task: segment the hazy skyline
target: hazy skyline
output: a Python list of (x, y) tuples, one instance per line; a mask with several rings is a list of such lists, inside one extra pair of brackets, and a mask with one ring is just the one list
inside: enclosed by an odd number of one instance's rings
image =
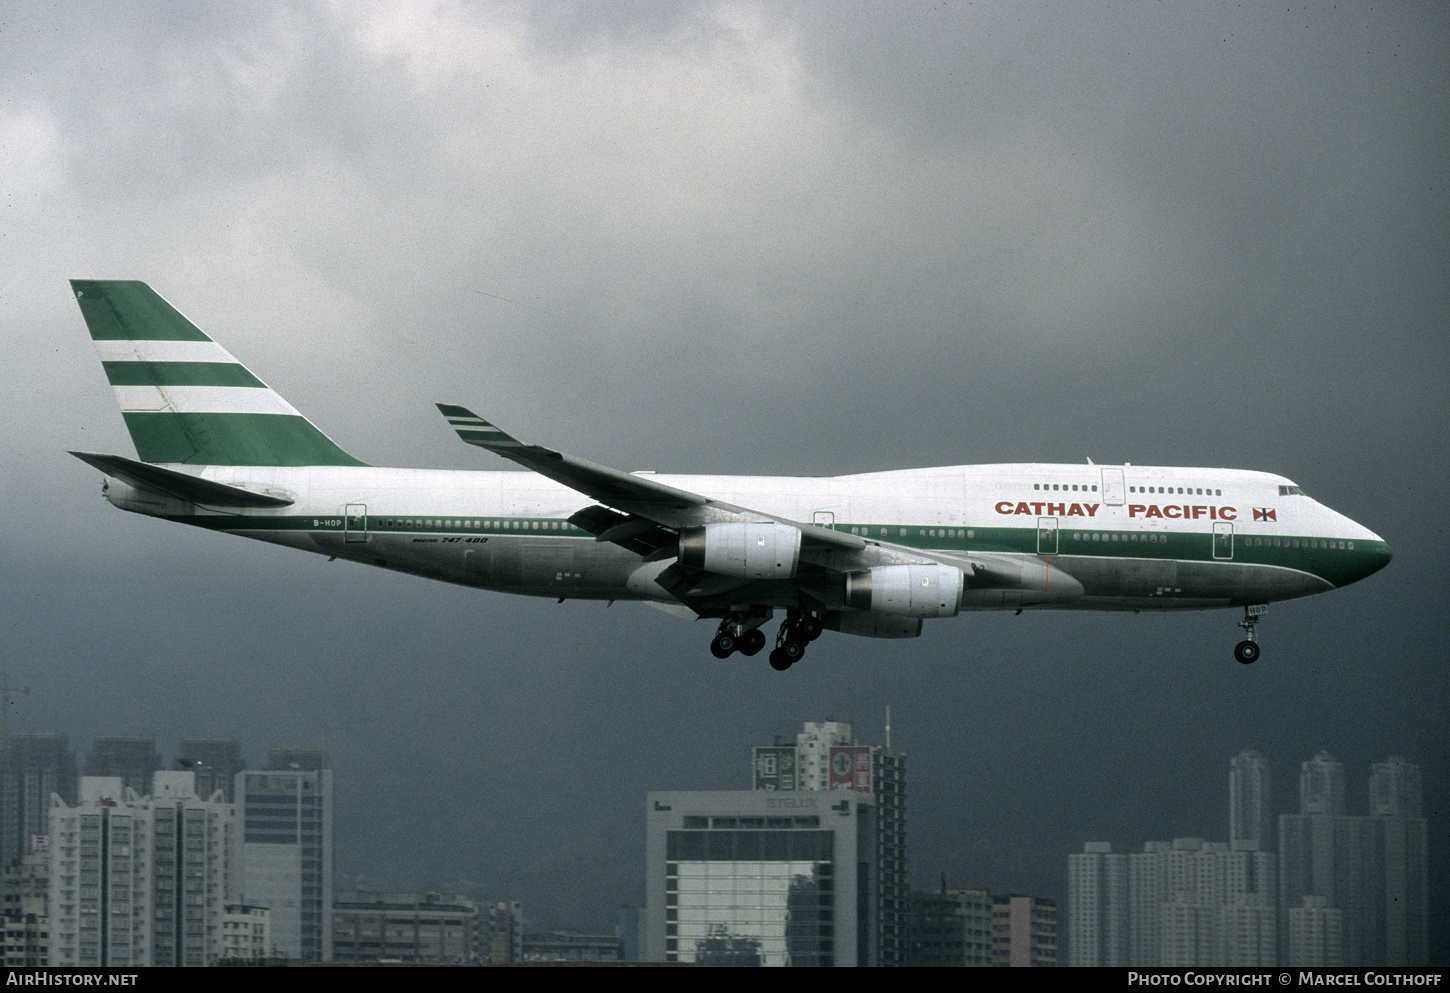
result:
[[(1444, 500), (1450, 199), (1445, 14), (1435, 7), (1347, 3), (1328, 8), (1177, 4), (295, 4), (11, 4), (0, 26), (0, 320), (6, 412), (3, 668), (33, 689), (11, 706), (11, 731), (61, 731), (82, 752), (96, 733), (238, 738), (254, 764), (272, 747), (323, 747), (337, 770), (339, 884), (444, 889), (520, 900), (541, 925), (609, 927), (615, 903), (641, 901), (645, 791), (746, 787), (750, 747), (834, 715), (872, 742), (890, 703), (894, 744), (910, 755), (911, 865), (916, 881), (1065, 895), (1065, 859), (1085, 841), (1227, 836), (1227, 762), (1245, 747), (1269, 756), (1281, 796), (1303, 760), (1328, 749), (1360, 785), (1371, 763), (1396, 753), (1421, 766), (1432, 841), (1432, 961), (1447, 956), (1447, 664)], [(516, 435), (627, 470), (823, 475), (936, 464), (1043, 461), (1225, 466), (1276, 471), (1387, 539), (1397, 557), (1384, 571), (1345, 591), (1273, 606), (1259, 627), (1263, 659), (1236, 665), (1237, 611), (1184, 615), (996, 614), (929, 622), (921, 640), (879, 643), (827, 634), (791, 672), (707, 653), (710, 630), (637, 605), (557, 604), (465, 590), (127, 515), (100, 501), (98, 475), (66, 450), (134, 453), (67, 285), (68, 278), (143, 278), (351, 452), (372, 464), (496, 470), (503, 462), (458, 443), (432, 402), (462, 402)]]

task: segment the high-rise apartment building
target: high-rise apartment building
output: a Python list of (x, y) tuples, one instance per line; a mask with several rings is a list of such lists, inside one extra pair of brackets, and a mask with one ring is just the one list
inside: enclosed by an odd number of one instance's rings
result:
[(1129, 962), (1129, 875), (1127, 854), (1112, 854), (1110, 842), (1086, 842), (1082, 853), (1069, 855), (1068, 945), (1068, 965), (1084, 967), (1126, 967)]
[(333, 777), (322, 751), (272, 751), (266, 771), (243, 771), (235, 777), (236, 814), (238, 827), (237, 872), (233, 889), (234, 901), (270, 908), (271, 943), (282, 957), (310, 962), (329, 962), (332, 950)]
[(1322, 751), (1302, 764), (1300, 782), (1300, 815), (1317, 815), (1340, 816), (1345, 813), (1345, 786), (1343, 765), (1327, 753)]
[(229, 804), (197, 798), (191, 772), (154, 772), (149, 795), (124, 787), (121, 777), (81, 777), (78, 804), (72, 808), (57, 797), (52, 815), (51, 875), (49, 885), (50, 965), (66, 967), (208, 966), (222, 957), (222, 926), (232, 849), (232, 809)]
[(1388, 966), (1421, 966), (1429, 964), (1428, 913), (1428, 823), (1423, 814), (1423, 789), (1419, 768), (1397, 756), (1372, 766), (1369, 782), (1369, 812), (1377, 827), (1380, 862), (1383, 869), (1384, 949), (1382, 964)]
[[(1428, 964), (1428, 825), (1423, 816), (1420, 769), (1397, 756), (1371, 766), (1368, 816), (1345, 815), (1343, 767), (1323, 752), (1302, 766), (1300, 814), (1280, 817), (1281, 877), (1280, 905), (1285, 919), (1297, 912), (1306, 938), (1297, 946), (1286, 933), (1281, 948), (1287, 965), (1310, 964), (1293, 959), (1299, 953), (1317, 958), (1337, 954), (1345, 966), (1411, 966)], [(1322, 955), (1317, 936), (1325, 935)]]
[(1343, 942), (1343, 913), (1329, 907), (1327, 898), (1318, 896), (1304, 896), (1299, 907), (1289, 908), (1287, 916), (1286, 962), (1301, 966), (1339, 967), (1344, 965)]
[(876, 885), (876, 808), (870, 794), (842, 791), (658, 792), (648, 794), (646, 905), (642, 939), (646, 962), (691, 962), (704, 965), (878, 966), (874, 892)]
[(934, 893), (915, 892), (911, 894), (909, 952), (907, 964), (914, 967), (989, 967), (993, 965), (992, 944), (993, 906), (991, 894), (984, 890), (944, 890)]
[[(1379, 859), (1375, 822), (1367, 817), (1346, 815), (1343, 765), (1322, 751), (1301, 766), (1299, 814), (1280, 816), (1280, 918), (1287, 921), (1290, 910), (1305, 907), (1304, 897), (1323, 897), (1325, 908), (1341, 912), (1343, 964), (1353, 966), (1379, 965), (1383, 956), (1383, 905), (1380, 891), (1384, 874)], [(1287, 929), (1280, 937), (1281, 964), (1289, 965), (1304, 964), (1293, 960)]]
[(1247, 842), (1255, 844), (1260, 851), (1274, 851), (1277, 840), (1277, 825), (1273, 816), (1272, 782), (1268, 760), (1257, 752), (1246, 750), (1235, 756), (1231, 762), (1229, 781), (1229, 841), (1232, 846)]
[(1048, 967), (1058, 965), (1056, 902), (1050, 899), (1018, 895), (993, 896), (993, 965), (999, 967)]
[(1143, 852), (1129, 856), (1129, 966), (1182, 966), (1273, 965), (1276, 957), (1275, 855), (1259, 851), (1251, 841), (1236, 845), (1183, 837), (1172, 842), (1147, 842)]
[(69, 805), (76, 803), (78, 774), (76, 758), (65, 735), (47, 734), (21, 734), (12, 736), (0, 762), (0, 864), (7, 865), (32, 852), (43, 851), (48, 838), (52, 794), (58, 796)]

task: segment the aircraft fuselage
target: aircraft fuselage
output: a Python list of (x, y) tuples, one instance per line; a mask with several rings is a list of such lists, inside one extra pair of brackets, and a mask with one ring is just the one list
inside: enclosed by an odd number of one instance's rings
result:
[[(933, 558), (986, 557), (1023, 570), (1021, 583), (967, 591), (960, 609), (1172, 610), (1260, 604), (1326, 592), (1379, 570), (1391, 558), (1387, 545), (1372, 532), (1310, 498), (1282, 476), (1244, 470), (1002, 463), (823, 477), (653, 475), (652, 480), (879, 543), (871, 564), (889, 564), (902, 548), (928, 552)], [(593, 502), (568, 487), (527, 472), (422, 470), (361, 467), (174, 467), (214, 481), (291, 497), (290, 507), (214, 509), (137, 490), (108, 479), (107, 497), (123, 509), (459, 584), (518, 594), (558, 598), (675, 601), (653, 582), (654, 562), (571, 525), (569, 518)], [(812, 592), (828, 610), (846, 604), (826, 589)]]

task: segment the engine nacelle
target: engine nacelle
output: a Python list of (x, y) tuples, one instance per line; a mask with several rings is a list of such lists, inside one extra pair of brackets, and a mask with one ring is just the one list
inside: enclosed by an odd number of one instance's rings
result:
[(823, 617), (824, 626), (828, 629), (849, 635), (878, 638), (913, 638), (921, 636), (923, 619), (883, 615), (878, 612), (846, 611), (829, 611)]
[(964, 585), (964, 574), (957, 567), (941, 564), (884, 566), (845, 575), (845, 604), (854, 609), (902, 617), (931, 618), (955, 616), (961, 608)]
[(679, 560), (682, 565), (722, 575), (753, 579), (788, 579), (796, 576), (803, 533), (798, 528), (773, 522), (733, 522), (712, 524), (681, 530), (679, 537)]

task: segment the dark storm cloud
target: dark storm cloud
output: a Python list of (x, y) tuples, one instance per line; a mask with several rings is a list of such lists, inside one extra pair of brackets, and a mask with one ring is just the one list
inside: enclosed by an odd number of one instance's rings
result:
[[(0, 321), (10, 447), (4, 479), (7, 667), (34, 685), (11, 726), (90, 736), (113, 731), (240, 738), (253, 761), (280, 744), (329, 747), (338, 766), (340, 878), (382, 888), (453, 888), (523, 901), (541, 921), (602, 928), (618, 902), (639, 900), (644, 790), (743, 785), (749, 746), (834, 714), (877, 741), (883, 700), (912, 763), (913, 870), (917, 880), (1061, 894), (1065, 853), (1086, 838), (1222, 837), (1226, 761), (1243, 746), (1268, 753), (1289, 804), (1299, 762), (1325, 747), (1345, 761), (1357, 797), (1370, 762), (1397, 751), (1422, 764), (1433, 818), (1447, 803), (1444, 535), (1447, 217), (1445, 17), (1433, 8), (1342, 4), (1329, 11), (1210, 5), (412, 5), (104, 6), (62, 19), (47, 5), (15, 7), (0, 26)], [(145, 278), (349, 449), (373, 463), (496, 469), (494, 459), (457, 445), (429, 401), (467, 402), (515, 433), (630, 469), (820, 474), (971, 461), (1045, 460), (1227, 465), (1281, 471), (1387, 538), (1398, 558), (1363, 586), (1271, 610), (1261, 664), (1233, 666), (1234, 617), (984, 616), (934, 624), (918, 643), (823, 640), (808, 664), (786, 674), (707, 659), (704, 630), (646, 609), (514, 601), (126, 517), (98, 500), (96, 478), (65, 449), (132, 452), (64, 281), (77, 276)], [(1450, 889), (1441, 852), (1431, 890)]]

